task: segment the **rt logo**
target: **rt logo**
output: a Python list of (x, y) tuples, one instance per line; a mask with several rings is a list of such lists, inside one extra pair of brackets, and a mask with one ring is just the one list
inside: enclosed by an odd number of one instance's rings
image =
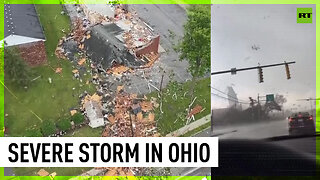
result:
[(312, 23), (312, 8), (297, 8), (297, 23)]

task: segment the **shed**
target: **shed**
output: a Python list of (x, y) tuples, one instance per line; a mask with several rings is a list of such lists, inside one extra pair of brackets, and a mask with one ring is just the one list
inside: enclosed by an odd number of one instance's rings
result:
[(91, 101), (88, 101), (84, 104), (85, 112), (89, 120), (89, 126), (93, 128), (98, 128), (96, 127), (104, 126), (104, 120), (101, 107), (99, 103), (93, 100), (89, 100)]

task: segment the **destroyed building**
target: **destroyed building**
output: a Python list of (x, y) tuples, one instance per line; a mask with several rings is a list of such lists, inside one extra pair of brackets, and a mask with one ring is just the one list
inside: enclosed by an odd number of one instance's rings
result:
[(117, 64), (121, 64), (130, 67), (137, 67), (142, 65), (144, 63), (141, 61), (137, 61), (134, 55), (131, 53), (129, 51), (119, 39), (116, 39), (124, 32), (120, 27), (113, 23), (103, 25), (97, 25), (91, 28), (91, 38), (87, 39), (84, 44), (85, 44), (85, 48), (87, 56), (96, 64), (101, 64), (105, 68), (109, 68), (113, 65)]
[(82, 100), (81, 105), (82, 103), (82, 109), (85, 113), (89, 121), (89, 126), (93, 128), (95, 128), (106, 125), (105, 124), (104, 119), (102, 112), (101, 101), (102, 98), (96, 94), (95, 94), (91, 96), (90, 95), (86, 95)]
[(85, 110), (85, 112), (89, 120), (89, 126), (93, 128), (98, 128), (96, 127), (104, 126), (104, 119), (102, 113), (102, 111), (100, 106), (97, 101), (90, 100), (84, 104)]
[(93, 64), (104, 69), (108, 69), (118, 65), (122, 65), (132, 69), (150, 67), (159, 57), (160, 42), (160, 36), (153, 34), (153, 29), (147, 24), (139, 18), (135, 12), (128, 12), (127, 7), (120, 5), (103, 5), (99, 6), (95, 5), (80, 5), (76, 8), (79, 16), (73, 18), (73, 30), (71, 34), (60, 41), (56, 51), (57, 56), (66, 57), (71, 60), (75, 60), (74, 54), (78, 52), (83, 53), (90, 59)]

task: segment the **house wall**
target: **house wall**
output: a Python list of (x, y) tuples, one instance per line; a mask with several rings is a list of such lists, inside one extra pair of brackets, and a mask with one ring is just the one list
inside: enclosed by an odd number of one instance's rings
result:
[(145, 46), (141, 48), (136, 51), (136, 56), (139, 57), (145, 54), (148, 54), (152, 52), (158, 53), (158, 50), (160, 41), (160, 37), (159, 35), (153, 39), (150, 43)]
[(0, 41), (1, 45), (4, 41), (6, 44), (6, 46), (14, 46), (22, 44), (32, 43), (33, 42), (44, 41), (44, 39), (35, 38), (23, 36), (17, 35), (10, 35), (4, 38), (4, 39)]
[(20, 52), (21, 57), (25, 60), (27, 64), (31, 66), (35, 66), (42, 65), (47, 63), (47, 59), (45, 46), (44, 41), (37, 41), (39, 42), (35, 42), (24, 44), (22, 44), (17, 46)]

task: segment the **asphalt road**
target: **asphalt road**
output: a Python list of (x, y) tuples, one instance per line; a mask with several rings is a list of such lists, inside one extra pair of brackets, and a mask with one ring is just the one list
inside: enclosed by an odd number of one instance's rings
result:
[(278, 120), (259, 123), (254, 124), (242, 125), (224, 127), (222, 126), (213, 127), (213, 136), (217, 136), (221, 139), (261, 139), (273, 137), (278, 136), (288, 135), (288, 123), (286, 119), (282, 119), (284, 120)]

